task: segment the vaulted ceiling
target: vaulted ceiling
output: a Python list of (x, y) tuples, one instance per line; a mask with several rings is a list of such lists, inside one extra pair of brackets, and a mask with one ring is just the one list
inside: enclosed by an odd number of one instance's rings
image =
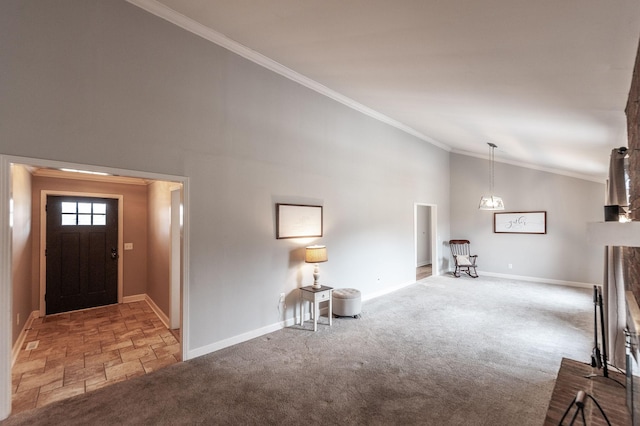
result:
[(603, 182), (611, 149), (627, 145), (625, 110), (640, 34), (640, 0), (270, 0), (128, 0), (133, 3), (327, 95), (453, 152), (484, 157), (489, 155), (488, 141), (497, 145), (496, 160), (547, 170)]

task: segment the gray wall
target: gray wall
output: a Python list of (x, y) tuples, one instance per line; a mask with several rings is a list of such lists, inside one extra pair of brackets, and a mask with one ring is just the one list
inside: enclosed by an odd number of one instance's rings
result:
[[(323, 243), (328, 247), (329, 261), (321, 265), (321, 277), (328, 285), (360, 288), (367, 297), (415, 280), (413, 212), (415, 202), (438, 205), (438, 247), (449, 238), (449, 153), (348, 108), (254, 64), (123, 1), (62, 0), (54, 2), (11, 0), (0, 3), (0, 100), (0, 153), (189, 177), (190, 269), (189, 298), (190, 320), (190, 349), (197, 349), (266, 327), (292, 316), (298, 287), (312, 283), (311, 266), (303, 263), (303, 247), (314, 241), (275, 240), (275, 202), (311, 202), (323, 205), (325, 215)], [(278, 302), (280, 292), (287, 293), (287, 309), (282, 314)], [(436, 261), (442, 264), (444, 251)]]
[[(601, 246), (586, 244), (586, 222), (602, 221), (605, 185), (561, 175), (495, 162), (495, 195), (501, 195), (505, 204), (505, 211), (547, 211), (547, 235), (519, 234), (493, 234), (493, 211), (478, 211), (480, 196), (489, 192), (490, 161), (452, 153), (451, 158), (451, 238), (463, 238), (471, 240), (473, 250), (478, 256), (479, 269), (488, 272), (579, 283), (598, 284), (602, 283), (603, 251)], [(507, 268), (512, 263), (512, 269)]]

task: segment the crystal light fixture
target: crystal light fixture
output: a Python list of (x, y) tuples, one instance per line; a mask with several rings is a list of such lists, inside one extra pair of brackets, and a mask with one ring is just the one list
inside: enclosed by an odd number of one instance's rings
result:
[(494, 149), (498, 147), (492, 143), (488, 143), (490, 150), (490, 195), (483, 195), (480, 200), (479, 209), (482, 210), (504, 210), (504, 204), (501, 197), (493, 195), (494, 183)]

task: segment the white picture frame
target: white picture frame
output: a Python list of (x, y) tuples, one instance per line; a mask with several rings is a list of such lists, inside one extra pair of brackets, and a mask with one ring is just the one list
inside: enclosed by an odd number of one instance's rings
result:
[(531, 212), (498, 212), (494, 213), (494, 233), (506, 233), (529, 234), (546, 234), (546, 211), (535, 211)]

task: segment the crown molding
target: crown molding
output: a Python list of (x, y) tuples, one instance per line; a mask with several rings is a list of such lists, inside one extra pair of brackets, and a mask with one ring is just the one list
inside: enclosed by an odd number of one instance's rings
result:
[(396, 120), (370, 108), (319, 83), (249, 48), (198, 22), (179, 13), (156, 0), (126, 0), (130, 3), (146, 11), (178, 26), (192, 33), (216, 44), (265, 68), (344, 105), (420, 139), (446, 151), (451, 151), (451, 147), (436, 140)]
[[(576, 173), (564, 170), (541, 166), (533, 164), (503, 159), (502, 158), (494, 157), (494, 161), (497, 162), (540, 171), (574, 178), (598, 183), (602, 184), (606, 182), (606, 177), (601, 177)], [(480, 154), (462, 150), (452, 149), (450, 153), (458, 154), (487, 160), (491, 160), (488, 155)]]

